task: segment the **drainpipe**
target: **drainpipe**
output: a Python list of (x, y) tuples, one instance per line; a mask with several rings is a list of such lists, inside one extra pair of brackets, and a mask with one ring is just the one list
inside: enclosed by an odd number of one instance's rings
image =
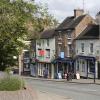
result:
[(88, 59), (87, 61), (87, 80), (88, 78)]
[(94, 66), (94, 82), (95, 84), (96, 73), (95, 68), (96, 70), (95, 65), (95, 58), (93, 62)]

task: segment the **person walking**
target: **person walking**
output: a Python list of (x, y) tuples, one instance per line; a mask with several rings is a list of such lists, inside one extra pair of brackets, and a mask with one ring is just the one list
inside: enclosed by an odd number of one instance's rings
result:
[(46, 68), (43, 72), (44, 78), (48, 78), (48, 69)]
[(67, 81), (69, 81), (69, 71), (67, 74)]

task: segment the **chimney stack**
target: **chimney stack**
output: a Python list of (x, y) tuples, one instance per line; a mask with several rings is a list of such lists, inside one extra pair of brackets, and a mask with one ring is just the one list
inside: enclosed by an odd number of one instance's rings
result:
[(74, 12), (74, 16), (75, 18), (80, 16), (84, 14), (84, 10), (82, 9), (75, 9)]

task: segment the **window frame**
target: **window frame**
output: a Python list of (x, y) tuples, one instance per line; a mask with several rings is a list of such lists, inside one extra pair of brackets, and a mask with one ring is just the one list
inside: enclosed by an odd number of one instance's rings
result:
[(50, 46), (50, 41), (51, 40), (47, 39), (47, 46)]
[[(46, 51), (46, 58), (50, 58), (50, 49), (45, 49)], [(47, 56), (47, 52), (48, 50), (49, 54)]]
[(93, 53), (94, 52), (93, 47), (94, 49), (94, 44), (92, 43), (90, 43), (90, 49), (89, 47), (90, 53)]
[(84, 47), (85, 47), (84, 43), (81, 43), (81, 51), (84, 52)]

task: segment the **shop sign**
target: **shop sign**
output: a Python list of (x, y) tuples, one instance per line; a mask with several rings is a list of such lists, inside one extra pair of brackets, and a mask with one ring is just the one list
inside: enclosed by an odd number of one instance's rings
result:
[(64, 52), (60, 52), (60, 57), (63, 58), (64, 58)]

